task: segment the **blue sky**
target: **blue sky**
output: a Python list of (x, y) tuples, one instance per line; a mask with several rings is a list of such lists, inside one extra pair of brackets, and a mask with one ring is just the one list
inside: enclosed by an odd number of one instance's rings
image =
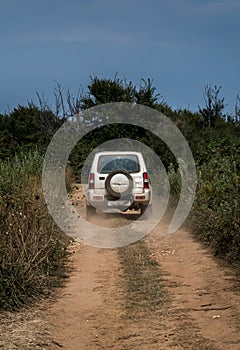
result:
[(228, 105), (227, 110), (233, 110), (237, 94), (240, 94), (240, 0), (234, 0), (78, 0), (0, 0), (0, 111), (4, 112), (12, 109), (19, 104), (26, 104), (28, 100), (36, 100), (36, 91), (44, 95), (49, 102), (53, 103), (53, 93), (57, 81), (65, 90), (70, 89), (74, 95), (80, 86), (86, 91), (90, 75), (102, 78), (113, 78), (117, 71), (119, 78), (133, 81), (137, 86), (141, 78), (151, 78), (158, 91), (172, 108), (186, 108), (197, 110), (198, 105), (204, 105), (203, 94), (205, 84), (222, 86), (221, 94)]

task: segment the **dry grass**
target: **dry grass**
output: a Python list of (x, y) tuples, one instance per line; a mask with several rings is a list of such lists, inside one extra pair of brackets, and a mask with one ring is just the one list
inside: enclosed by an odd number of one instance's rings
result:
[(163, 276), (159, 265), (152, 255), (143, 239), (134, 244), (118, 249), (118, 253), (122, 268), (123, 268), (123, 281), (126, 297), (126, 303), (127, 313), (129, 317), (134, 318), (139, 314), (143, 314), (148, 313), (153, 310), (161, 309), (168, 298), (166, 291), (164, 288)]
[(48, 327), (45, 315), (45, 304), (43, 301), (38, 307), (34, 307), (22, 309), (20, 312), (2, 312), (0, 316), (0, 349), (9, 350), (40, 350), (49, 349), (49, 343), (48, 338), (49, 336), (47, 328)]
[(36, 300), (41, 295), (47, 295), (52, 287), (59, 286), (65, 274), (65, 265), (68, 257), (67, 248), (69, 241), (68, 237), (57, 227), (50, 216), (46, 207), (41, 188), (41, 165), (42, 159), (40, 155), (34, 153), (27, 156), (17, 157), (11, 161), (1, 163), (0, 170), (0, 219), (0, 247), (1, 251), (0, 260), (0, 308), (7, 310), (17, 310), (23, 306)]

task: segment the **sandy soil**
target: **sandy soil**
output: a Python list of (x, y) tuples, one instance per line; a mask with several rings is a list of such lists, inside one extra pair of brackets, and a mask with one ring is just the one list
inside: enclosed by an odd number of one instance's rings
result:
[[(143, 241), (151, 259), (156, 262), (161, 276), (161, 282), (167, 296), (163, 297), (164, 303), (158, 307), (146, 309), (146, 305), (141, 308), (141, 298), (137, 306), (127, 306), (126, 285), (126, 266), (124, 271), (118, 249), (102, 249), (86, 246), (79, 243), (73, 243), (72, 271), (64, 289), (59, 290), (54, 301), (46, 304), (44, 312), (41, 311), (41, 318), (45, 325), (38, 328), (38, 333), (43, 335), (36, 346), (17, 347), (21, 349), (64, 349), (68, 350), (103, 349), (135, 349), (150, 350), (159, 349), (240, 350), (240, 292), (239, 283), (231, 270), (220, 266), (202, 246), (191, 237), (187, 230), (181, 229), (174, 234), (168, 234), (168, 220), (164, 219)], [(71, 199), (80, 214), (84, 215), (83, 195), (78, 190)], [(3, 339), (0, 348), (5, 349), (16, 349)], [(108, 220), (99, 214), (97, 220), (101, 226), (101, 220)], [(110, 228), (114, 223), (114, 218), (109, 217)], [(39, 324), (32, 316), (32, 324)], [(121, 217), (123, 224), (126, 217)]]

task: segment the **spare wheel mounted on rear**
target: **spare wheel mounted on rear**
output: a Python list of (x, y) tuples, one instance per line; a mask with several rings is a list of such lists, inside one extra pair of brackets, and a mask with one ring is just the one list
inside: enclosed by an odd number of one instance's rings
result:
[(131, 194), (133, 186), (133, 179), (131, 175), (126, 171), (122, 170), (118, 170), (111, 172), (108, 176), (105, 182), (105, 188), (106, 190), (112, 197), (117, 198), (121, 198), (126, 197)]

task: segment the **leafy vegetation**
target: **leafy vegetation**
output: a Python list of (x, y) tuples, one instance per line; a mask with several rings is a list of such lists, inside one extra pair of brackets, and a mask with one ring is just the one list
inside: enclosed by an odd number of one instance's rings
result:
[(195, 230), (195, 234), (199, 236), (203, 242), (213, 250), (214, 254), (235, 264), (239, 264), (240, 250), (240, 142), (235, 149), (228, 146), (216, 148), (212, 148), (213, 155), (209, 161), (198, 168), (199, 180), (197, 194), (192, 216)]
[(20, 105), (16, 108), (8, 115), (0, 115), (0, 159), (7, 159), (16, 153), (21, 153), (21, 151), (25, 151), (38, 148), (38, 149), (43, 151), (52, 137), (55, 131), (59, 128), (62, 123), (62, 119), (58, 118), (53, 112), (48, 109), (41, 109), (30, 102), (27, 106), (22, 106)]

